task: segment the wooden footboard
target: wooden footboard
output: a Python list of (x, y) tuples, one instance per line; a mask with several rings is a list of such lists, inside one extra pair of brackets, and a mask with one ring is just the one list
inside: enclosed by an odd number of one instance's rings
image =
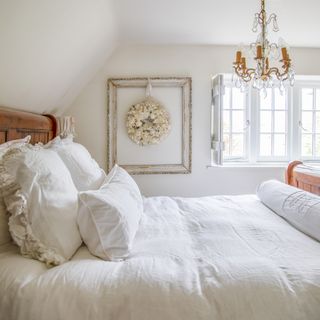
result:
[(320, 167), (318, 168), (306, 165), (305, 165), (300, 161), (292, 161), (288, 166), (286, 173), (286, 183), (293, 186), (301, 189), (315, 194), (320, 195)]

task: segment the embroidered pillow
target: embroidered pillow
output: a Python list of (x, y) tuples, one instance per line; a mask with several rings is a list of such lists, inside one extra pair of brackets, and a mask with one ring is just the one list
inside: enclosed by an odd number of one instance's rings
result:
[(38, 146), (26, 145), (17, 148), (12, 148), (4, 155), (0, 162), (0, 191), (4, 198), (7, 210), (10, 214), (9, 223), (9, 228), (12, 238), (19, 247), (23, 255), (42, 261), (49, 265), (58, 265), (71, 258), (81, 243), (81, 239), (76, 222), (78, 203), (77, 191), (68, 170), (58, 155), (54, 152)]
[(70, 134), (68, 137), (62, 139), (59, 137), (57, 137), (48, 144), (47, 143), (46, 148), (56, 151), (63, 161), (69, 170), (73, 180), (76, 187), (79, 191), (94, 190), (99, 188), (103, 183), (106, 177), (104, 170), (100, 168), (96, 161), (92, 157), (87, 149), (83, 145), (73, 142), (73, 138)]
[(320, 197), (311, 193), (298, 189), (275, 180), (269, 180), (261, 184), (257, 191), (257, 195), (264, 204), (280, 216), (282, 217), (298, 229), (308, 235), (320, 241)]
[(117, 166), (115, 166), (108, 176), (107, 181), (99, 190), (81, 192), (79, 196), (80, 200), (80, 204), (78, 219), (79, 228), (83, 239), (91, 253), (105, 260), (109, 260), (116, 261), (125, 259), (129, 255), (133, 240), (137, 231), (143, 210), (143, 201), (138, 187), (134, 181), (125, 170)]

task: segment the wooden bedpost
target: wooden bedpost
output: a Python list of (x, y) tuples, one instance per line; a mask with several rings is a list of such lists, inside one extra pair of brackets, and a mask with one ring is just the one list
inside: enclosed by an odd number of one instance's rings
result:
[(293, 176), (293, 172), (296, 166), (300, 165), (303, 163), (300, 161), (291, 161), (288, 166), (286, 171), (285, 178), (286, 183), (290, 185), (295, 186), (297, 187), (297, 183), (294, 181)]

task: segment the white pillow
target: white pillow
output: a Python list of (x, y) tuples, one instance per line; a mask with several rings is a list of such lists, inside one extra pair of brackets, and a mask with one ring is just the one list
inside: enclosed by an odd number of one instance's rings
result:
[[(0, 245), (6, 244), (7, 243), (11, 241), (11, 237), (9, 231), (8, 220), (9, 216), (6, 209), (3, 198), (4, 197), (0, 196)], [(12, 140), (2, 144), (0, 144), (0, 160), (4, 153), (8, 151), (10, 147), (13, 147), (25, 144), (30, 142), (31, 137), (30, 135), (22, 139), (20, 139)]]
[(320, 197), (311, 193), (298, 189), (275, 180), (269, 180), (261, 184), (257, 191), (257, 195), (264, 204), (276, 213), (285, 219), (298, 229), (308, 235), (320, 241)]
[(46, 147), (57, 152), (69, 170), (73, 180), (76, 187), (79, 191), (94, 190), (99, 188), (103, 183), (106, 177), (104, 170), (100, 168), (96, 161), (92, 158), (89, 152), (83, 145), (73, 142), (73, 136), (68, 136), (67, 138), (63, 138), (57, 137), (49, 143)]
[(138, 229), (139, 223), (143, 210), (143, 201), (138, 187), (134, 181), (126, 171), (116, 165), (107, 177), (107, 182), (98, 190), (80, 192), (79, 196), (80, 200), (80, 205), (78, 218), (78, 222), (81, 235), (91, 253), (105, 260), (118, 261), (128, 257), (132, 244), (133, 240)]
[(78, 202), (77, 191), (68, 170), (58, 155), (53, 151), (37, 146), (25, 145), (18, 148), (11, 148), (3, 157), (0, 162), (0, 191), (4, 197), (6, 206), (11, 215), (9, 219), (9, 228), (12, 238), (20, 248), (23, 255), (42, 261), (49, 265), (58, 265), (70, 258), (81, 244), (81, 238), (77, 226), (76, 220), (78, 208)]

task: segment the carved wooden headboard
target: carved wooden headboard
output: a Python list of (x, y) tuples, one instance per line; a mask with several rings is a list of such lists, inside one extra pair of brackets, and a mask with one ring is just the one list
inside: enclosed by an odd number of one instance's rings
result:
[(306, 165), (305, 165), (300, 161), (292, 161), (289, 165), (286, 172), (286, 183), (296, 187), (315, 194), (320, 195), (320, 167), (318, 168)]
[(22, 138), (28, 135), (31, 135), (31, 143), (35, 143), (39, 142), (46, 143), (55, 137), (57, 133), (57, 123), (55, 117), (51, 115), (42, 115), (26, 112), (16, 111), (4, 109), (0, 109), (0, 144), (11, 140), (18, 139)]

